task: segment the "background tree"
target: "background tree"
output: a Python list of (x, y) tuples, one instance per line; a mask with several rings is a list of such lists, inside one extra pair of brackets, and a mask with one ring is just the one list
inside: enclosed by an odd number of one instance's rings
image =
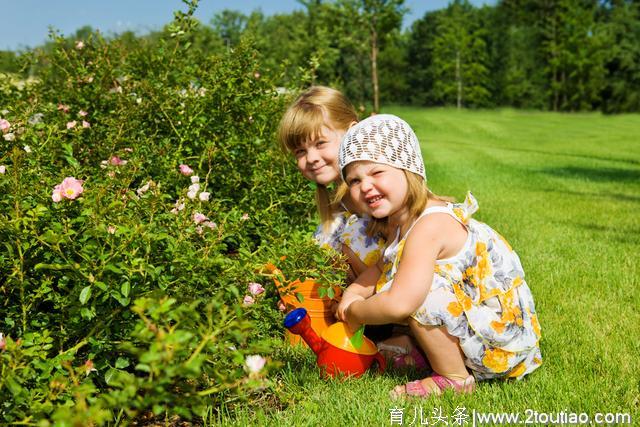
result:
[(465, 0), (456, 0), (436, 19), (436, 33), (433, 43), (433, 57), (432, 62), (434, 83), (433, 88), (434, 101), (445, 105), (454, 104), (461, 109), (463, 105), (474, 106), (486, 106), (489, 100), (490, 92), (487, 45), (485, 40), (486, 31), (479, 23), (477, 10)]

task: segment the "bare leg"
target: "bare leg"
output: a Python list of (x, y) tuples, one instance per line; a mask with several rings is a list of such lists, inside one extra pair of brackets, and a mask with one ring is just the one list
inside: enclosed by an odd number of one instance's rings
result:
[[(455, 381), (465, 380), (469, 375), (464, 362), (464, 357), (457, 338), (453, 337), (447, 332), (445, 327), (434, 327), (422, 325), (413, 319), (409, 319), (408, 322), (413, 334), (419, 345), (424, 351), (434, 372)], [(429, 392), (440, 394), (441, 392), (439, 388), (429, 376), (421, 380), (423, 387)], [(394, 390), (395, 395), (400, 395), (405, 393), (404, 386), (397, 386)]]

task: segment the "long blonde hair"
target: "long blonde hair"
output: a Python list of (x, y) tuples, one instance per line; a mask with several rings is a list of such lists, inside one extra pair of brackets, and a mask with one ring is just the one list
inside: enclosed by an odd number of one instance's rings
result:
[[(411, 223), (417, 220), (426, 207), (429, 200), (436, 200), (446, 202), (453, 202), (454, 198), (443, 196), (439, 196), (430, 191), (424, 178), (415, 173), (402, 169), (407, 181), (407, 194), (403, 203), (408, 206), (409, 215), (408, 220)], [(387, 239), (391, 237), (389, 234), (392, 230), (388, 230), (388, 217), (379, 219), (372, 217), (366, 229), (367, 235), (371, 237), (379, 235), (385, 236)], [(341, 200), (348, 192), (348, 187), (345, 182), (338, 187), (334, 200)]]
[[(339, 91), (325, 86), (312, 86), (300, 95), (287, 109), (280, 122), (278, 132), (278, 139), (282, 147), (286, 152), (291, 153), (308, 141), (317, 138), (323, 125), (336, 130), (347, 130), (352, 122), (358, 121), (356, 110), (346, 96)], [(318, 211), (323, 228), (327, 230), (333, 218), (333, 214), (339, 210), (341, 200), (332, 196), (326, 186), (317, 184), (315, 198)]]

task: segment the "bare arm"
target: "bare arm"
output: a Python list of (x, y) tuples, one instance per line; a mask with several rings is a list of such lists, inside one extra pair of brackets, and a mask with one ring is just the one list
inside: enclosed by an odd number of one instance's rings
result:
[(344, 311), (354, 300), (362, 300), (371, 297), (375, 292), (375, 286), (381, 274), (381, 260), (379, 262), (367, 268), (345, 291), (339, 304), (336, 309), (336, 317), (341, 320), (344, 320)]
[(436, 260), (446, 244), (444, 237), (443, 224), (448, 219), (438, 215), (421, 218), (414, 227), (406, 240), (396, 275), (389, 291), (378, 293), (364, 300), (354, 300), (346, 309), (346, 319), (351, 325), (362, 324), (384, 324), (404, 321), (422, 304), (431, 287)]

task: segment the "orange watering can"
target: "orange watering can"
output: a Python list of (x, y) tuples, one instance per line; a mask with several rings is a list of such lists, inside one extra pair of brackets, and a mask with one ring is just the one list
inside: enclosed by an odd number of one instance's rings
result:
[(378, 364), (378, 371), (383, 372), (386, 365), (384, 357), (379, 353), (374, 343), (364, 336), (360, 348), (355, 348), (350, 340), (353, 335), (344, 322), (337, 322), (325, 329), (320, 337), (312, 328), (309, 316), (304, 308), (299, 308), (288, 313), (284, 321), (284, 326), (292, 333), (301, 336), (317, 356), (317, 364), (325, 375), (332, 377), (342, 375), (360, 377), (370, 367), (375, 360)]

